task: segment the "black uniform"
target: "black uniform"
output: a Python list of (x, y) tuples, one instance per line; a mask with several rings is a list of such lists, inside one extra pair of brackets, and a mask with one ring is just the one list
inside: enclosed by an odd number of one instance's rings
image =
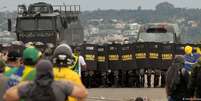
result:
[(201, 60), (199, 60), (198, 63), (197, 62), (194, 66), (193, 64), (191, 76), (189, 84), (189, 89), (190, 95), (191, 97), (195, 96), (197, 98), (201, 98), (201, 81), (200, 83), (201, 77)]
[(173, 101), (183, 101), (183, 98), (189, 98), (188, 93), (188, 91), (187, 86), (188, 82), (185, 78), (185, 73), (183, 72), (184, 68), (183, 69), (184, 65), (184, 61), (183, 57), (176, 57), (172, 64), (169, 68), (167, 72), (166, 83), (166, 87), (167, 95), (170, 96)]
[(159, 85), (160, 72), (161, 71), (157, 69), (156, 71), (155, 69), (154, 80), (154, 87), (158, 87)]
[(147, 86), (150, 87), (151, 87), (151, 79), (152, 71), (153, 70), (149, 69), (147, 71)]

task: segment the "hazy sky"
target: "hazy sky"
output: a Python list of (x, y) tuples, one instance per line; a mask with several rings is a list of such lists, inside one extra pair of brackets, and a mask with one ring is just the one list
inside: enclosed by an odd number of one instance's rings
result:
[[(201, 0), (0, 0), (0, 11), (9, 10), (15, 10), (18, 4), (29, 4), (35, 2), (41, 1), (45, 1), (54, 4), (64, 4), (62, 3), (69, 4), (77, 4), (81, 5), (81, 7), (82, 11), (89, 10), (95, 10), (99, 8), (102, 9), (136, 9), (139, 5), (140, 7), (141, 5), (142, 9), (154, 9), (155, 7), (158, 3), (166, 1), (171, 3), (175, 5), (175, 7), (195, 8), (201, 8)], [(7, 8), (4, 7), (6, 6)]]

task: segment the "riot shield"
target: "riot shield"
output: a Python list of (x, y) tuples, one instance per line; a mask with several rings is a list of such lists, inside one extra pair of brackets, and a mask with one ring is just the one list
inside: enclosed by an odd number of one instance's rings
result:
[(121, 46), (122, 54), (121, 53), (122, 66), (122, 70), (132, 70), (137, 68), (135, 59), (134, 54), (135, 56), (134, 46), (133, 45), (135, 44), (125, 44)]
[(167, 70), (172, 63), (172, 61), (174, 58), (175, 53), (174, 52), (175, 47), (174, 44), (161, 44), (160, 48), (161, 50), (160, 56), (161, 62), (160, 69), (163, 70)]
[(148, 60), (147, 59), (150, 69), (155, 69), (160, 67), (161, 63), (159, 56), (160, 50), (160, 44), (162, 43), (150, 42), (145, 44), (148, 46), (146, 46), (147, 50)]
[(112, 45), (108, 45), (108, 55), (109, 65), (109, 69), (113, 70), (117, 70), (121, 69), (121, 45), (119, 44), (110, 44)]
[(97, 51), (98, 51), (97, 64), (97, 70), (100, 71), (107, 71), (108, 69), (108, 50), (107, 45), (99, 45)]
[(147, 57), (148, 57), (147, 52), (146, 43), (135, 43), (135, 50), (134, 48), (135, 54), (136, 64), (138, 68), (148, 68), (148, 64)]
[(83, 51), (85, 51), (83, 53), (85, 54), (83, 55), (87, 65), (87, 69), (90, 70), (97, 70), (97, 46), (93, 44), (85, 44), (83, 45), (84, 49)]
[(184, 49), (187, 44), (176, 44), (175, 43), (174, 48), (175, 55), (184, 55), (185, 54)]

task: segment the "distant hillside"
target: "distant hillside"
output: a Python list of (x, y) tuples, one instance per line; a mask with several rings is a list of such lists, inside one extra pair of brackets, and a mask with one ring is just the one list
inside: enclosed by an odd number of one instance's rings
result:
[[(104, 10), (86, 11), (82, 12), (80, 18), (81, 16), (81, 21), (83, 25), (89, 24), (86, 22), (91, 19), (104, 19), (105, 22), (110, 21), (108, 20), (115, 19), (122, 20), (126, 22), (136, 22), (142, 24), (152, 22), (169, 22), (178, 23), (181, 27), (182, 31), (187, 35), (183, 38), (190, 40), (195, 40), (197, 41), (201, 39), (201, 9), (191, 9), (179, 8), (175, 8), (174, 5), (171, 4), (167, 2), (164, 2), (157, 5), (155, 10), (146, 10), (142, 8), (139, 5), (138, 9), (128, 10)], [(7, 29), (7, 19), (12, 17), (13, 25), (14, 28), (14, 19), (16, 16), (16, 12), (0, 12), (0, 31), (8, 30)]]
[(83, 22), (89, 19), (98, 19), (102, 18), (106, 20), (113, 19), (111, 18), (126, 20), (135, 20), (135, 21), (144, 23), (151, 22), (168, 21), (172, 21), (172, 22), (179, 18), (184, 18), (187, 20), (196, 20), (201, 21), (201, 9), (192, 9), (176, 8), (172, 8), (174, 9), (158, 10), (102, 10), (90, 11), (86, 11), (81, 13), (81, 18)]
[(133, 10), (102, 10), (90, 11), (86, 11), (81, 13), (81, 20), (84, 25), (86, 25), (88, 20), (91, 19), (104, 19), (106, 22), (112, 19), (117, 19), (122, 20), (128, 22), (130, 21), (139, 23), (144, 24), (144, 23), (157, 22), (169, 22), (178, 23), (181, 28), (183, 35), (183, 40), (187, 41), (188, 42), (199, 42), (201, 39), (201, 9), (194, 9), (176, 8), (163, 8), (159, 7), (155, 10), (145, 10), (141, 9)]

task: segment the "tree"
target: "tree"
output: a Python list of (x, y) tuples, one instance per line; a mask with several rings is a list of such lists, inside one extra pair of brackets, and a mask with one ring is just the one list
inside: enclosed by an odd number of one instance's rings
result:
[(138, 6), (137, 10), (140, 11), (142, 10), (142, 7), (140, 6)]
[(173, 4), (166, 2), (161, 2), (163, 3), (159, 3), (157, 6), (156, 4), (156, 10), (167, 10), (174, 9), (175, 8)]

